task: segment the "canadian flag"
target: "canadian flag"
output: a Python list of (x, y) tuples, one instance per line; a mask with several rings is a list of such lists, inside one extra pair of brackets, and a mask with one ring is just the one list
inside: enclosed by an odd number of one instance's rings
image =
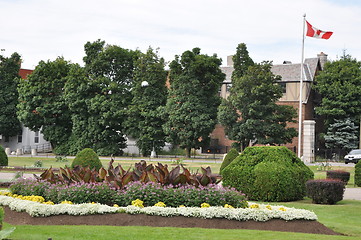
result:
[(306, 36), (317, 38), (324, 39), (329, 39), (333, 33), (334, 32), (326, 31), (322, 31), (314, 27), (307, 21), (306, 20), (307, 26), (307, 31)]

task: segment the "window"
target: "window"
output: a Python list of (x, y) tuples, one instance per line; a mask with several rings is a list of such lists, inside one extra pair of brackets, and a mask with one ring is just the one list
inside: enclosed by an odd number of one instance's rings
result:
[(39, 131), (37, 131), (35, 132), (34, 143), (39, 143)]
[(279, 82), (279, 86), (280, 85), (282, 89), (282, 93), (284, 93), (285, 95), (286, 91), (286, 83), (284, 82)]

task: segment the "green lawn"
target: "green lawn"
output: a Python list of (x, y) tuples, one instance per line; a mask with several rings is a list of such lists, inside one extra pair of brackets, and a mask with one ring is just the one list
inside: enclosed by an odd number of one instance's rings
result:
[[(301, 201), (281, 204), (291, 207), (302, 208), (314, 211), (319, 216), (319, 221), (335, 231), (347, 235), (345, 236), (335, 236), (312, 234), (248, 230), (234, 230), (212, 229), (156, 227), (124, 227), (102, 226), (38, 226), (24, 225), (16, 226), (16, 231), (11, 235), (11, 239), (45, 239), (52, 238), (53, 240), (82, 239), (100, 239), (104, 240), (111, 239), (204, 239), (255, 239), (300, 240), (307, 239), (324, 240), (328, 239), (333, 240), (339, 239), (352, 240), (361, 239), (361, 221), (359, 216), (361, 212), (361, 201), (354, 201), (348, 200), (339, 202), (337, 205), (318, 205), (312, 204), (310, 200)], [(10, 224), (5, 224), (4, 228), (10, 227)]]

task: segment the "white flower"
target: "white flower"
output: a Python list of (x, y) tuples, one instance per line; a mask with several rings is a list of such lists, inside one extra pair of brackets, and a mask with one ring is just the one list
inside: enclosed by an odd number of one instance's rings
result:
[(95, 204), (88, 203), (82, 204), (57, 204), (51, 205), (25, 200), (0, 195), (0, 205), (7, 206), (12, 210), (20, 212), (23, 211), (34, 217), (43, 216), (41, 217), (64, 214), (73, 215), (106, 214), (109, 213), (124, 212), (130, 214), (142, 214), (162, 216), (168, 217), (175, 216), (206, 218), (223, 218), (231, 220), (246, 221), (252, 220), (257, 221), (267, 221), (273, 219), (280, 219), (288, 221), (301, 219), (308, 220), (317, 220), (317, 217), (315, 213), (311, 211), (300, 209), (290, 208), (283, 206), (273, 206), (257, 203), (258, 208), (238, 208), (210, 207), (206, 208), (194, 207), (181, 207), (177, 208), (169, 207), (160, 207), (154, 206), (141, 208), (136, 206), (118, 207), (113, 207), (97, 203)]

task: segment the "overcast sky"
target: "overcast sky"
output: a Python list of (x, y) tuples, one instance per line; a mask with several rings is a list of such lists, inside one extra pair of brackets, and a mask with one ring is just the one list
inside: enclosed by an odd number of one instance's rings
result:
[(305, 57), (315, 57), (320, 51), (327, 53), (330, 60), (336, 60), (344, 51), (361, 61), (361, 1), (357, 0), (176, 0), (34, 0), (0, 0), (0, 49), (5, 49), (3, 55), (8, 56), (17, 51), (23, 58), (22, 68), (33, 69), (42, 60), (55, 60), (59, 55), (72, 62), (83, 64), (84, 44), (88, 41), (103, 40), (108, 44), (112, 44), (129, 49), (139, 49), (144, 52), (148, 47), (159, 48), (159, 55), (167, 61), (173, 60), (175, 55), (180, 55), (185, 51), (197, 47), (201, 48), (201, 53), (211, 55), (215, 53), (224, 60), (222, 65), (226, 65), (226, 57), (235, 53), (237, 45), (242, 42), (246, 43), (250, 54), (254, 61), (272, 60), (275, 65), (287, 60), (297, 63), (301, 62), (302, 33), (303, 13), (307, 14), (306, 19), (315, 27), (325, 31), (334, 31), (333, 35), (329, 40), (315, 39), (307, 37), (305, 41)]

